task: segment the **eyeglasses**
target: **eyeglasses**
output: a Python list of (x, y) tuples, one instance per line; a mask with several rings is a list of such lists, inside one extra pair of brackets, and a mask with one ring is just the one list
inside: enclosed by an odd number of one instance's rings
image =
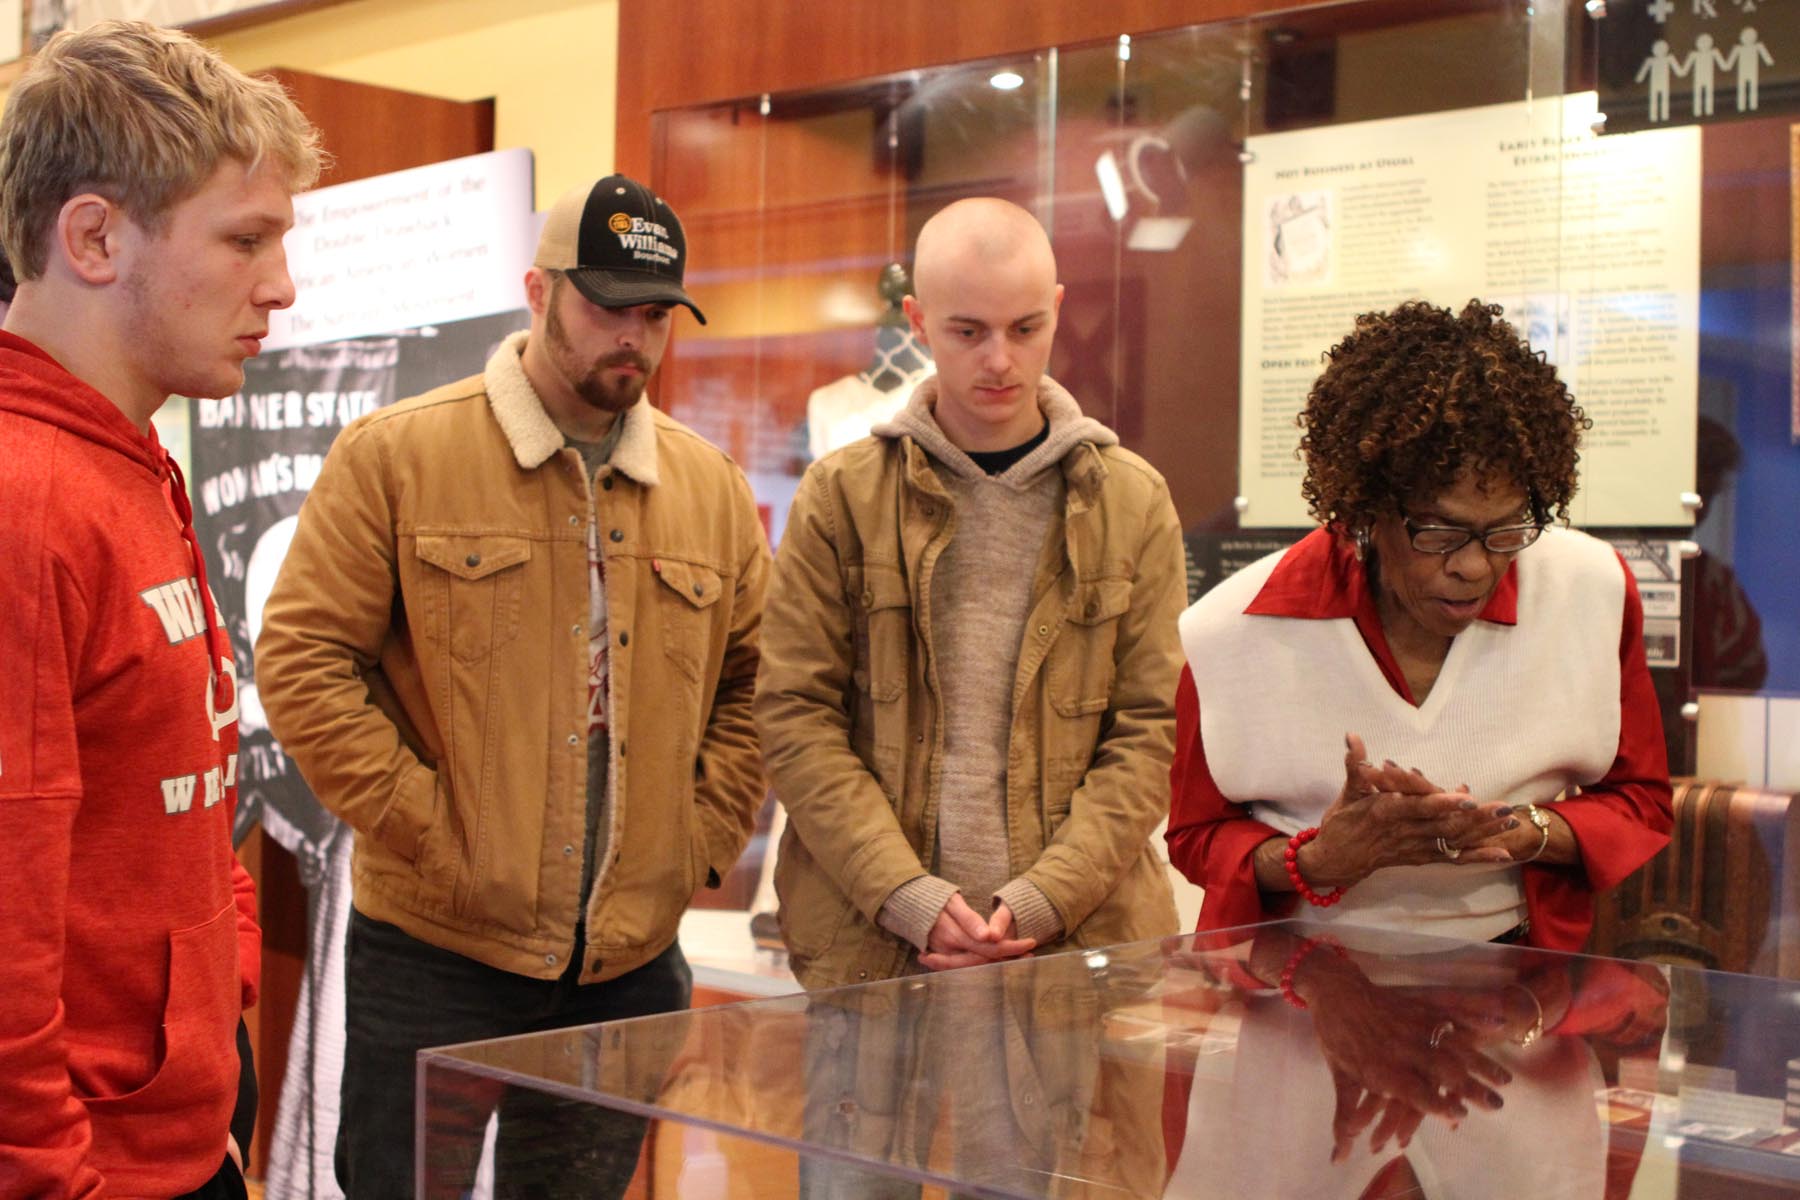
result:
[(1479, 541), (1487, 552), (1499, 554), (1516, 553), (1533, 544), (1543, 532), (1543, 526), (1535, 523), (1494, 528), (1479, 532), (1458, 526), (1422, 525), (1403, 515), (1402, 521), (1414, 550), (1424, 553), (1446, 555), (1461, 549), (1472, 541)]

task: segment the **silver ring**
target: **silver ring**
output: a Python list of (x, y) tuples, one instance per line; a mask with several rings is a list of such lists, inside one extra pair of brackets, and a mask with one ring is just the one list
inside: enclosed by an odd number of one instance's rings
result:
[(1428, 1047), (1433, 1050), (1437, 1049), (1444, 1040), (1456, 1031), (1456, 1026), (1453, 1021), (1446, 1019), (1438, 1024), (1431, 1032), (1428, 1039)]
[(1459, 858), (1463, 848), (1450, 845), (1443, 836), (1439, 836), (1436, 840), (1436, 847), (1440, 854), (1447, 859), (1453, 861)]

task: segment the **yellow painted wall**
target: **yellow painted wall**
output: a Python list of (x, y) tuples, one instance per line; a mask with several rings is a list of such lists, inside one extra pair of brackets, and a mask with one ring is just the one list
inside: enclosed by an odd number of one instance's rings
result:
[[(537, 207), (545, 207), (564, 191), (612, 170), (617, 78), (618, 0), (353, 0), (208, 39), (234, 64), (245, 71), (281, 67), (460, 100), (495, 98), (496, 148), (526, 147), (534, 151)], [(186, 403), (177, 398), (156, 415), (158, 431), (184, 468), (188, 468)]]
[(211, 38), (230, 62), (244, 70), (283, 67), (459, 100), (496, 98), (496, 148), (527, 147), (535, 152), (538, 207), (545, 207), (563, 191), (612, 170), (618, 42), (618, 0), (356, 0)]

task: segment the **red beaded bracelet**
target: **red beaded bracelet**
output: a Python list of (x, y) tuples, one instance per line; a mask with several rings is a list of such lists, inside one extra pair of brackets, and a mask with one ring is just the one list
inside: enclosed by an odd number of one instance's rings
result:
[(1318, 827), (1311, 827), (1300, 831), (1289, 839), (1284, 854), (1284, 866), (1296, 892), (1314, 906), (1327, 907), (1337, 904), (1342, 898), (1346, 890), (1343, 886), (1336, 887), (1330, 894), (1320, 896), (1302, 879), (1297, 860), (1300, 848), (1317, 837), (1320, 831)]
[(1329, 948), (1342, 959), (1347, 955), (1342, 946), (1333, 939), (1323, 937), (1305, 939), (1284, 965), (1279, 978), (1280, 991), (1285, 1001), (1297, 1009), (1307, 1009), (1308, 1003), (1298, 995), (1293, 986), (1294, 977), (1303, 961), (1315, 950), (1322, 946)]

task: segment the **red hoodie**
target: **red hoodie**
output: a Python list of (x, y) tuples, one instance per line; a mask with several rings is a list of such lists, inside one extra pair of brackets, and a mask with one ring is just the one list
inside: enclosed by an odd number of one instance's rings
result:
[(219, 1170), (237, 1089), (236, 1024), (254, 995), (259, 949), (252, 884), (232, 853), (230, 836), (237, 767), (236, 680), (227, 637), (217, 623), (179, 474), (153, 434), (140, 434), (115, 406), (24, 339), (0, 332), (0, 705), (0, 1196), (169, 1196), (195, 1189)]

